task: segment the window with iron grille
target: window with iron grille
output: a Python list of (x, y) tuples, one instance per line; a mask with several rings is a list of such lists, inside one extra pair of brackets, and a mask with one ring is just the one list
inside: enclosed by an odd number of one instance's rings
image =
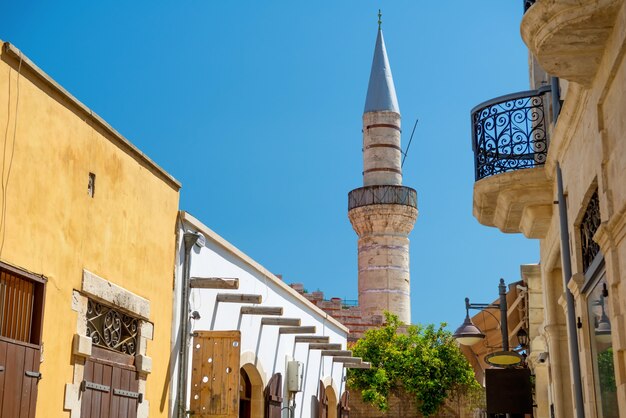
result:
[(599, 227), (601, 221), (600, 216), (599, 199), (597, 189), (592, 195), (582, 219), (580, 226), (581, 250), (582, 256), (583, 272), (586, 272), (600, 251), (600, 246), (592, 239)]
[(132, 355), (136, 354), (139, 320), (111, 307), (88, 298), (87, 318), (87, 336), (91, 338), (94, 345), (111, 350), (126, 354)]

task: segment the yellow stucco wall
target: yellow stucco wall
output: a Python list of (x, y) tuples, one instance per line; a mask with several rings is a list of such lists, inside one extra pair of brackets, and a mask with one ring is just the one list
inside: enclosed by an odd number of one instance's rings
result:
[[(0, 153), (3, 157), (5, 195), (0, 194), (0, 202), (6, 205), (4, 220), (0, 225), (0, 260), (46, 276), (48, 280), (44, 315), (42, 379), (38, 385), (37, 417), (70, 416), (63, 408), (65, 384), (71, 382), (73, 373), (71, 345), (77, 322), (76, 312), (71, 309), (73, 289), (80, 289), (84, 268), (152, 302), (150, 319), (154, 324), (154, 340), (148, 343), (147, 354), (153, 361), (153, 370), (147, 379), (146, 397), (150, 402), (150, 417), (166, 416), (167, 412), (167, 368), (170, 348), (175, 226), (179, 200), (178, 184), (135, 151), (129, 149), (92, 118), (26, 66), (22, 65), (18, 91), (18, 61), (3, 48), (0, 67)], [(87, 192), (89, 172), (96, 173), (95, 197), (91, 198)]]

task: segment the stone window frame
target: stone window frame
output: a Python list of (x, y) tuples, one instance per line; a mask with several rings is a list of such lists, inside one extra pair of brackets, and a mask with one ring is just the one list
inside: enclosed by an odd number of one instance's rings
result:
[(86, 336), (87, 326), (87, 309), (88, 299), (93, 299), (135, 316), (139, 319), (135, 365), (139, 380), (139, 392), (144, 395), (143, 401), (138, 404), (137, 418), (148, 418), (149, 402), (145, 397), (147, 376), (152, 372), (152, 359), (146, 355), (148, 340), (153, 340), (154, 326), (149, 320), (151, 305), (150, 301), (129, 291), (124, 288), (97, 275), (87, 270), (83, 270), (81, 290), (73, 290), (71, 309), (77, 313), (76, 333), (72, 341), (72, 361), (74, 366), (73, 383), (66, 383), (64, 409), (70, 411), (70, 418), (80, 418), (82, 396), (80, 390), (80, 386), (83, 380), (85, 360), (92, 355), (92, 340)]

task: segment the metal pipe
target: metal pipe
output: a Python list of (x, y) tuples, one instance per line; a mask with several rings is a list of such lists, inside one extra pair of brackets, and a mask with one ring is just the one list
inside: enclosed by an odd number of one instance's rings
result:
[(498, 286), (499, 290), (499, 302), (501, 322), (500, 326), (501, 330), (502, 340), (502, 351), (509, 351), (508, 332), (507, 311), (506, 288), (505, 283), (503, 278), (501, 278)]
[(561, 108), (560, 97), (560, 89), (559, 78), (554, 76), (550, 78), (551, 86), (552, 111), (552, 121), (555, 125), (560, 113)]
[(187, 384), (186, 380), (187, 374), (187, 367), (189, 331), (189, 290), (190, 276), (191, 250), (197, 241), (199, 237), (196, 233), (189, 232), (185, 232), (183, 236), (184, 248), (183, 274), (181, 286), (181, 297), (180, 324), (179, 339), (180, 343), (178, 365), (179, 363), (178, 375), (177, 406), (177, 414), (178, 418), (187, 418), (186, 407)]
[(572, 276), (569, 240), (569, 232), (566, 203), (563, 188), (563, 180), (560, 165), (557, 161), (556, 169), (557, 179), (557, 192), (560, 226), (561, 254), (564, 290), (566, 295), (567, 313), (568, 346), (569, 350), (573, 388), (574, 401), (577, 418), (584, 418), (584, 409), (582, 391), (582, 386), (578, 343), (574, 300), (573, 296), (568, 287), (568, 283)]

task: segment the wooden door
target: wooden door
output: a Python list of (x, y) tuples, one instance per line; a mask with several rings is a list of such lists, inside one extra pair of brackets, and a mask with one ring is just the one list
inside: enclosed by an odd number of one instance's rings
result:
[(348, 418), (350, 409), (349, 406), (349, 393), (346, 389), (343, 394), (339, 403), (338, 407), (338, 415), (337, 413), (338, 418)]
[(30, 344), (0, 339), (0, 418), (33, 418), (35, 414), (35, 409), (37, 393), (37, 385), (41, 376), (39, 372), (40, 358), (40, 348)]
[(281, 410), (283, 398), (282, 397), (282, 375), (279, 373), (275, 373), (268, 383), (264, 391), (265, 401), (265, 418), (281, 418)]
[(0, 418), (30, 418), (35, 416), (35, 412), (38, 383), (41, 378), (39, 370), (41, 350), (41, 335), (43, 315), (43, 303), (45, 296), (45, 279), (0, 262)]
[(240, 331), (199, 331), (194, 333), (193, 342), (192, 377), (190, 408), (194, 417), (204, 417), (237, 418), (239, 413), (240, 343)]
[(318, 418), (327, 418), (328, 414), (328, 401), (326, 393), (325, 387), (322, 381), (320, 381), (319, 384), (318, 407)]
[(138, 391), (138, 379), (134, 365), (134, 356), (111, 352), (97, 347), (92, 347), (93, 355), (85, 362), (84, 373), (84, 379), (81, 385), (81, 418), (136, 418), (138, 405), (143, 400), (143, 396)]

